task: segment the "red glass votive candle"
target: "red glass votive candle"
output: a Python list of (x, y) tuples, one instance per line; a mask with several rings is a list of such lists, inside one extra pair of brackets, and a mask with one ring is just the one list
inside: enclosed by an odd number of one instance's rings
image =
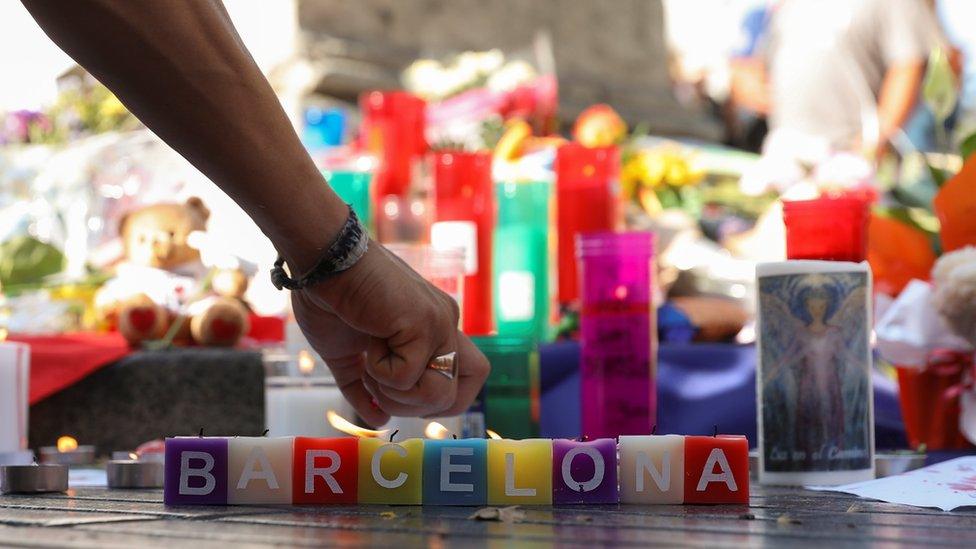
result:
[(836, 198), (822, 197), (817, 199), (797, 201), (783, 201), (783, 214), (786, 232), (787, 259), (811, 259), (858, 262), (865, 260), (867, 250), (868, 204), (865, 199), (850, 197)]
[(653, 233), (644, 232), (609, 233), (584, 233), (577, 236), (581, 278), (581, 312), (580, 316), (581, 356), (580, 368), (581, 384), (580, 404), (582, 434), (591, 439), (650, 433), (656, 422), (656, 336), (652, 289)]
[(374, 204), (378, 209), (383, 198), (389, 195), (405, 196), (410, 186), (414, 163), (428, 150), (424, 134), (426, 104), (424, 100), (405, 91), (371, 91), (363, 94), (360, 98), (362, 121), (360, 137), (363, 147), (380, 160), (373, 181)]
[(579, 298), (577, 266), (575, 256), (575, 238), (578, 233), (588, 232), (613, 231), (616, 225), (618, 197), (617, 193), (620, 165), (620, 154), (616, 147), (589, 148), (576, 143), (569, 143), (558, 148), (555, 164), (556, 178), (556, 213), (558, 284), (558, 300), (560, 304), (570, 304)]
[(462, 248), (465, 252), (462, 323), (462, 330), (469, 335), (485, 335), (491, 333), (493, 327), (492, 310), (492, 235), (494, 224), (493, 189), (491, 171), (491, 155), (486, 152), (438, 152), (433, 155), (434, 193), (434, 222), (431, 228), (431, 244), (436, 249)]

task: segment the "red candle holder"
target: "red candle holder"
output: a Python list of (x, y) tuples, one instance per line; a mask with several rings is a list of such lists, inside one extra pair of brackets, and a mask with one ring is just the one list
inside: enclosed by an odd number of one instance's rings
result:
[(811, 259), (858, 262), (865, 260), (867, 248), (868, 203), (865, 199), (852, 197), (833, 198), (823, 197), (812, 200), (794, 201), (783, 201), (783, 214), (786, 232), (787, 259)]
[(360, 105), (362, 120), (360, 138), (362, 146), (380, 160), (372, 183), (374, 188), (374, 203), (378, 206), (384, 197), (391, 195), (404, 196), (410, 188), (414, 164), (428, 149), (424, 134), (426, 101), (405, 91), (369, 91), (360, 96)]
[(432, 155), (434, 182), (434, 222), (431, 228), (431, 244), (439, 250), (454, 247), (465, 249), (465, 276), (463, 292), (462, 330), (469, 335), (489, 335), (493, 329), (492, 308), (492, 236), (494, 224), (494, 204), (490, 154), (486, 152), (439, 152)]
[(578, 276), (575, 255), (575, 238), (578, 233), (611, 231), (615, 229), (617, 217), (617, 190), (620, 166), (620, 155), (617, 147), (588, 148), (577, 143), (570, 143), (559, 147), (555, 161), (557, 210), (556, 214), (557, 236), (558, 300), (560, 304), (571, 304), (579, 298)]

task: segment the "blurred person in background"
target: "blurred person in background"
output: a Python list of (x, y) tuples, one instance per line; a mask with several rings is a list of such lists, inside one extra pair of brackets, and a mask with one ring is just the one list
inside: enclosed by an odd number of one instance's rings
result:
[(734, 65), (733, 94), (741, 103), (769, 116), (770, 132), (763, 146), (764, 155), (790, 156), (797, 162), (815, 164), (836, 151), (858, 152), (874, 158), (887, 147), (894, 135), (901, 131), (914, 109), (930, 50), (945, 43), (932, 7), (926, 0), (784, 0), (770, 4), (767, 15), (767, 26), (750, 59)]

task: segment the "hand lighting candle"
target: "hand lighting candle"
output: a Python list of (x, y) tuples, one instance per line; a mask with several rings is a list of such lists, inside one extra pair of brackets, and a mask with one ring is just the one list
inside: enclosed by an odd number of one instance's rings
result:
[(185, 437), (167, 438), (165, 442), (165, 459), (164, 504), (169, 505), (200, 505), (204, 504), (225, 505), (228, 501), (228, 438)]
[(359, 443), (359, 457), (358, 486), (360, 503), (418, 505), (422, 503), (422, 484), (424, 445), (424, 439), (409, 439), (401, 443), (372, 438), (360, 438)]
[(537, 439), (515, 440), (488, 440), (488, 505), (546, 505), (552, 503), (552, 441), (548, 439)]
[(619, 436), (620, 472), (620, 502), (635, 504), (683, 504), (684, 497), (685, 437), (677, 435), (650, 436)]
[(554, 504), (614, 504), (618, 502), (617, 470), (617, 445), (615, 439), (602, 439), (582, 442), (562, 439), (553, 441), (552, 452), (553, 456), (552, 477), (553, 494), (552, 499)]
[(333, 438), (320, 438), (296, 437), (294, 445), (292, 493), (294, 504), (313, 504), (338, 503), (353, 504), (357, 502), (358, 488), (359, 440), (353, 437)]
[(483, 439), (444, 439), (424, 441), (423, 503), (435, 505), (485, 505), (487, 501), (487, 441)]
[(232, 504), (283, 504), (292, 503), (292, 489), (293, 437), (270, 438), (266, 437), (236, 437), (228, 439), (228, 490), (227, 503)]

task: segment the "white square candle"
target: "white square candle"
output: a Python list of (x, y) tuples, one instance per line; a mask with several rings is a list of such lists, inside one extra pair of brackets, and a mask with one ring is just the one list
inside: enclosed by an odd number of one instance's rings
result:
[(651, 435), (649, 436), (620, 436), (618, 445), (620, 469), (619, 474), (621, 503), (646, 504), (682, 504), (684, 497), (684, 437), (679, 435)]
[(292, 504), (293, 449), (294, 437), (271, 438), (263, 437), (235, 437), (228, 439), (228, 504)]

